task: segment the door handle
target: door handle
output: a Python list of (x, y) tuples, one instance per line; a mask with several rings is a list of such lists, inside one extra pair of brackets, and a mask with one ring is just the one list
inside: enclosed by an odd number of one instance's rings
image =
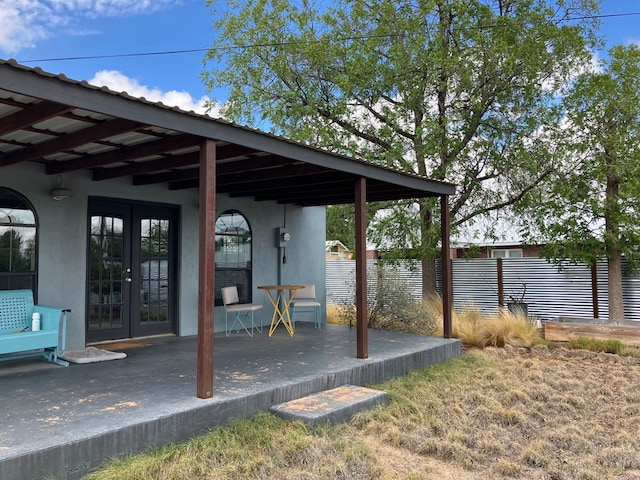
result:
[(126, 277), (125, 280), (125, 282), (130, 283), (132, 283), (132, 278), (130, 277)]

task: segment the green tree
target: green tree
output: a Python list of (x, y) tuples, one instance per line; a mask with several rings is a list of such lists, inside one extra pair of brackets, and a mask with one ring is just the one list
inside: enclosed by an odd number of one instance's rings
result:
[[(449, 204), (453, 229), (516, 203), (553, 170), (554, 157), (539, 131), (559, 119), (555, 92), (579, 66), (589, 61), (587, 47), (592, 40), (592, 17), (597, 11), (598, 0), (338, 0), (334, 2), (290, 2), (286, 0), (250, 0), (219, 5), (227, 10), (216, 24), (218, 36), (205, 58), (207, 65), (216, 65), (202, 74), (209, 91), (222, 86), (230, 92), (222, 113), (233, 121), (270, 129), (303, 142), (423, 176), (453, 182), (459, 187)], [(369, 228), (370, 239), (379, 244), (420, 250), (423, 261), (423, 293), (435, 292), (435, 262), (439, 237), (439, 204), (434, 200), (397, 202), (376, 216)], [(207, 0), (214, 10), (218, 2)], [(489, 223), (488, 235), (496, 223)]]
[[(326, 236), (327, 240), (338, 240), (346, 246), (351, 252), (355, 252), (355, 209), (353, 205), (332, 205), (327, 208), (326, 217)], [(376, 204), (367, 204), (366, 211), (367, 218), (366, 220), (368, 224), (373, 218), (380, 205)]]
[(605, 257), (608, 265), (608, 315), (610, 321), (624, 321), (624, 310), (622, 286), (622, 256), (627, 259), (631, 268), (637, 269), (640, 265), (640, 252), (637, 247), (640, 243), (640, 49), (636, 46), (615, 46), (609, 52), (609, 58), (601, 63), (597, 71), (586, 72), (578, 77), (565, 96), (566, 121), (561, 123), (558, 133), (567, 153), (567, 159), (555, 173), (546, 190), (538, 191), (526, 207), (534, 220), (524, 232), (530, 240), (547, 244), (543, 254), (561, 264), (566, 261), (591, 263)]

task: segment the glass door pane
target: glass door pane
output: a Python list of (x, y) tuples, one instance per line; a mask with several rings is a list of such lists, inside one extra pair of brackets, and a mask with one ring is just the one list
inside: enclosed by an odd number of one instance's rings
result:
[(123, 294), (124, 286), (123, 266), (125, 262), (125, 249), (124, 220), (123, 216), (107, 215), (91, 215), (90, 220), (90, 245), (89, 260), (90, 264), (89, 301), (89, 311), (88, 330), (124, 329), (126, 321), (123, 312), (125, 299)]
[(169, 302), (168, 296), (170, 289), (169, 266), (169, 227), (170, 223), (168, 219), (154, 218), (141, 218), (140, 223), (139, 265), (140, 279), (140, 317), (139, 321), (141, 325), (151, 325), (169, 322)]

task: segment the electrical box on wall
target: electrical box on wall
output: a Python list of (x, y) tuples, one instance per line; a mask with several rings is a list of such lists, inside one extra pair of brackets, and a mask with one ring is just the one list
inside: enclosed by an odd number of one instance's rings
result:
[(285, 228), (277, 228), (276, 231), (276, 247), (282, 248), (287, 247), (289, 241), (291, 237), (289, 231)]

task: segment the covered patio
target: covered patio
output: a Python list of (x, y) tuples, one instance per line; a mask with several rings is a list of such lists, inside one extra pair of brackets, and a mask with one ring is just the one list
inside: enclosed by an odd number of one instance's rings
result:
[(126, 359), (90, 364), (74, 364), (66, 368), (31, 360), (5, 362), (0, 370), (0, 402), (4, 412), (0, 420), (0, 479), (48, 478), (78, 479), (110, 458), (189, 438), (230, 420), (266, 410), (272, 405), (345, 384), (371, 385), (405, 373), (459, 356), (460, 344), (455, 340), (369, 330), (371, 353), (368, 359), (358, 359), (352, 354), (357, 331), (348, 327), (328, 325), (319, 332), (309, 323), (300, 323), (293, 338), (281, 327), (271, 338), (265, 333), (252, 337), (235, 333), (227, 338), (222, 333), (215, 336), (215, 392), (212, 398), (203, 401), (192, 394), (197, 371), (194, 353), (198, 338), (169, 336), (140, 339), (118, 350), (127, 353)]
[[(451, 303), (448, 198), (456, 189), (450, 184), (403, 172), (191, 112), (187, 112), (0, 59), (0, 191), (9, 192), (8, 210), (20, 208), (32, 215), (28, 230), (9, 212), (0, 217), (6, 236), (31, 232), (30, 242), (8, 250), (24, 257), (30, 285), (16, 287), (9, 281), (3, 289), (31, 288), (38, 302), (72, 309), (67, 330), (67, 349), (79, 349), (92, 342), (96, 308), (119, 309), (109, 320), (117, 320), (125, 333), (102, 338), (135, 340), (146, 345), (126, 349), (127, 359), (65, 368), (26, 360), (0, 363), (0, 398), (5, 413), (0, 422), (0, 478), (79, 478), (107, 458), (190, 437), (233, 418), (245, 416), (284, 401), (345, 384), (370, 384), (460, 355), (460, 344), (451, 338)], [(291, 338), (282, 328), (272, 336), (220, 335), (225, 313), (214, 297), (221, 287), (216, 280), (216, 220), (221, 213), (241, 210), (252, 223), (252, 246), (262, 254), (250, 256), (249, 299), (268, 305), (258, 285), (286, 284), (283, 247), (274, 244), (274, 232), (286, 225), (297, 240), (289, 243), (286, 280), (324, 287), (324, 205), (355, 204), (356, 244), (356, 323), (354, 328), (328, 326), (320, 332), (302, 323)], [(445, 260), (442, 265), (444, 340), (368, 330), (366, 315), (366, 202), (438, 197), (442, 211), (441, 247)], [(141, 313), (150, 301), (142, 285), (144, 242), (140, 227), (149, 219), (168, 225), (167, 244), (157, 241), (157, 259), (168, 262), (168, 283), (158, 270), (153, 278), (167, 306), (165, 314), (152, 317), (164, 336), (141, 332), (151, 322)], [(124, 223), (115, 236), (129, 253), (107, 259), (93, 253), (93, 218)], [(109, 273), (112, 289), (93, 292), (92, 258)], [(95, 238), (104, 241), (103, 222)], [(108, 335), (111, 325), (101, 326)]]
[[(89, 280), (92, 273), (85, 265), (87, 204), (107, 195), (116, 199), (123, 208), (138, 202), (166, 202), (179, 214), (178, 226), (180, 238), (168, 244), (181, 248), (172, 270), (178, 272), (169, 295), (175, 306), (164, 316), (173, 320), (175, 333), (186, 335), (197, 330), (197, 365), (195, 389), (198, 398), (210, 398), (214, 393), (214, 317), (216, 288), (215, 265), (217, 204), (223, 201), (233, 209), (234, 201), (254, 202), (256, 215), (284, 204), (297, 207), (301, 219), (305, 208), (347, 203), (355, 204), (356, 246), (356, 320), (355, 357), (365, 360), (369, 355), (366, 313), (366, 202), (439, 197), (441, 206), (441, 251), (446, 260), (441, 264), (445, 338), (451, 336), (451, 303), (448, 198), (456, 190), (452, 185), (323, 150), (191, 112), (185, 112), (33, 68), (0, 59), (0, 187), (18, 188), (38, 201), (35, 210), (39, 210), (42, 224), (39, 233), (37, 284), (32, 287), (39, 303), (63, 304), (74, 312), (69, 329), (71, 349), (83, 344), (91, 326)], [(42, 187), (44, 177), (57, 178), (63, 188), (62, 174), (72, 177), (84, 191), (60, 209), (45, 202)], [(132, 287), (127, 308), (135, 320), (138, 310), (139, 275), (130, 269), (138, 267), (117, 259), (128, 273), (118, 280), (118, 289)], [(256, 277), (274, 269), (272, 264), (255, 272)], [(273, 244), (264, 228), (260, 242)], [(298, 245), (299, 252), (312, 241), (309, 237)], [(314, 239), (322, 249), (324, 239)], [(111, 210), (101, 218), (113, 218)], [(197, 302), (192, 296), (197, 289)]]

